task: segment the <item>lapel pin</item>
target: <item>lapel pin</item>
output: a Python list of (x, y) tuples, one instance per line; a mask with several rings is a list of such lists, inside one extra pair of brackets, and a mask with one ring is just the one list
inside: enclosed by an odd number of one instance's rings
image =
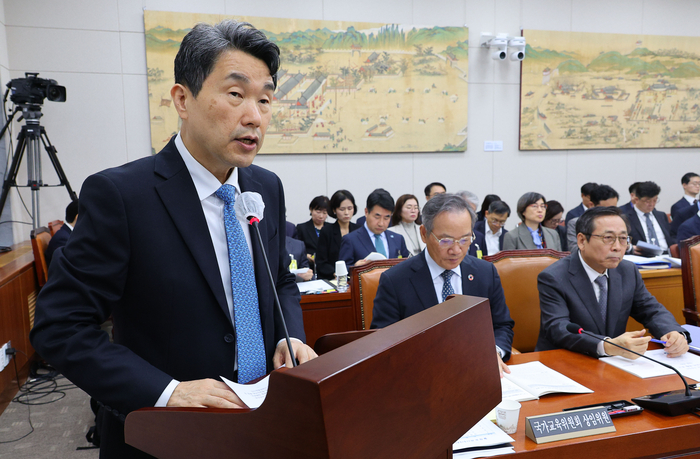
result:
[(474, 279), (474, 276), (471, 274), (468, 275), (468, 280), (471, 281), (475, 280)]

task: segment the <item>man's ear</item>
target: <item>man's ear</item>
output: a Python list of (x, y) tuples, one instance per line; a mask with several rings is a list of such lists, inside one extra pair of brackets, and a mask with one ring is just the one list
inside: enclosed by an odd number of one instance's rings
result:
[(420, 233), (422, 241), (427, 244), (428, 240), (427, 239), (428, 236), (427, 231), (424, 225), (421, 225), (420, 228)]
[(184, 120), (188, 119), (187, 105), (189, 100), (193, 97), (191, 92), (187, 88), (180, 84), (176, 84), (171, 88), (170, 92), (172, 100), (180, 118)]

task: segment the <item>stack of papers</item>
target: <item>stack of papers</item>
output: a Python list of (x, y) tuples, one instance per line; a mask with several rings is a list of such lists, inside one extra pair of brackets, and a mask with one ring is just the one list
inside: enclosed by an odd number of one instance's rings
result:
[(482, 457), (487, 457), (505, 454), (514, 453), (514, 449), (511, 444), (515, 440), (505, 433), (492, 422), (484, 418), (458, 440), (453, 445), (453, 458), (458, 459), (464, 459)]
[(325, 280), (312, 280), (314, 281), (300, 282), (296, 284), (298, 288), (302, 294), (327, 293), (337, 292), (336, 291), (335, 287)]
[(649, 258), (635, 255), (625, 255), (624, 259), (633, 263), (640, 269), (678, 268), (681, 268), (681, 259), (665, 255), (661, 255)]
[(502, 389), (502, 398), (510, 400), (521, 401), (535, 400), (544, 395), (555, 393), (592, 393), (593, 391), (560, 373), (537, 361), (527, 363), (518, 365), (509, 365), (510, 374), (504, 373), (504, 378), (501, 379)]
[[(618, 356), (600, 358), (605, 362), (643, 379), (652, 377), (675, 374), (672, 370), (641, 357), (635, 360), (631, 360)], [(646, 351), (645, 355), (673, 367), (683, 375), (696, 381), (700, 381), (700, 356), (690, 353), (686, 353), (679, 357), (669, 358), (666, 354), (664, 349)]]

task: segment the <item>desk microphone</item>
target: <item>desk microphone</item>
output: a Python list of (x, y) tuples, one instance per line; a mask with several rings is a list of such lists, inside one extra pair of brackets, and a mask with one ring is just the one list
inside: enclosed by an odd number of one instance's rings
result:
[(643, 407), (666, 415), (673, 416), (689, 413), (695, 411), (700, 405), (700, 390), (691, 390), (688, 385), (685, 379), (676, 368), (612, 342), (606, 337), (586, 331), (578, 325), (570, 322), (565, 328), (571, 333), (588, 335), (631, 353), (649, 360), (672, 370), (681, 378), (685, 387), (685, 390), (670, 391), (633, 398), (633, 402)]
[(265, 264), (269, 277), (277, 311), (280, 317), (282, 324), (285, 338), (292, 362), (293, 367), (297, 366), (296, 358), (292, 347), (285, 320), (276, 290), (274, 281), (265, 249), (258, 225), (264, 214), (265, 205), (260, 194), (256, 192), (242, 192), (235, 201), (234, 208), (237, 216), (244, 216), (255, 231), (262, 251)]

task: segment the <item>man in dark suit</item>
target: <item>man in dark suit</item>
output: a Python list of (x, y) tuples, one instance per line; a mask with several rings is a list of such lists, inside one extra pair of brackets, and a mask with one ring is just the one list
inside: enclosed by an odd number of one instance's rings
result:
[(292, 258), (293, 255), (296, 265), (296, 269), (310, 268), (306, 272), (295, 274), (296, 278), (296, 282), (302, 282), (311, 280), (313, 277), (313, 271), (309, 266), (309, 261), (306, 255), (306, 246), (302, 241), (286, 236), (286, 248), (290, 258), (288, 264), (291, 270)]
[(481, 247), (484, 256), (494, 255), (503, 249), (503, 243), (505, 235), (508, 231), (504, 228), (507, 220), (510, 215), (510, 208), (504, 201), (495, 201), (490, 204), (488, 209), (485, 213), (485, 219), (475, 223), (474, 230), (483, 233), (485, 241), (483, 247)]
[(64, 223), (56, 233), (52, 236), (45, 252), (45, 257), (47, 266), (50, 266), (51, 260), (54, 253), (58, 248), (65, 246), (73, 230), (77, 221), (79, 206), (79, 200), (75, 199), (66, 207), (65, 214), (65, 219)]
[(640, 353), (645, 352), (651, 336), (644, 336), (645, 330), (625, 332), (629, 316), (646, 326), (654, 336), (666, 342), (666, 351), (672, 358), (688, 351), (687, 333), (675, 320), (672, 314), (648, 292), (637, 268), (633, 263), (623, 260), (628, 238), (627, 226), (619, 209), (614, 207), (595, 207), (584, 213), (577, 222), (577, 237), (578, 251), (546, 268), (538, 275), (538, 288), (540, 297), (541, 323), (536, 351), (541, 351), (562, 348), (594, 356), (619, 355), (633, 359), (638, 357), (591, 336), (570, 333), (566, 328), (568, 324), (575, 323), (587, 331), (604, 336), (613, 337), (611, 341)]
[(684, 192), (684, 196), (671, 207), (671, 216), (674, 221), (682, 211), (697, 203), (697, 197), (700, 192), (700, 176), (692, 171), (683, 175), (681, 182)]
[(426, 200), (427, 201), (437, 195), (446, 193), (446, 189), (445, 185), (439, 182), (432, 182), (425, 187), (424, 192)]
[(426, 250), (382, 273), (374, 302), (372, 328), (382, 328), (443, 302), (451, 293), (489, 298), (497, 352), (501, 371), (510, 372), (503, 362), (509, 359), (512, 342), (514, 323), (509, 314), (499, 276), (493, 264), (466, 255), (472, 238), (473, 227), (476, 217), (474, 211), (461, 197), (451, 194), (442, 194), (432, 198), (422, 209), (423, 224), (420, 229), (421, 237), (426, 245)]
[(636, 254), (640, 253), (636, 247), (638, 241), (643, 241), (661, 247), (661, 249), (666, 250), (675, 243), (675, 238), (670, 235), (670, 226), (666, 214), (655, 209), (661, 189), (655, 182), (648, 181), (639, 183), (635, 190), (637, 201), (632, 210), (625, 210), (630, 226), (630, 230), (629, 235)]
[(590, 199), (590, 194), (598, 185), (592, 182), (588, 182), (581, 187), (580, 191), (581, 193), (582, 203), (576, 207), (572, 209), (566, 214), (565, 221), (565, 227), (569, 222), (572, 218), (580, 217), (587, 209), (592, 207), (593, 205)]
[(680, 226), (686, 221), (696, 215), (700, 209), (700, 202), (699, 202), (685, 208), (676, 215), (673, 219), (670, 225), (670, 232), (671, 238), (678, 242), (682, 240), (678, 235)]
[(696, 212), (693, 216), (687, 219), (684, 223), (680, 225), (678, 232), (678, 241), (684, 240), (700, 234), (700, 218), (699, 213)]
[(375, 190), (368, 196), (365, 211), (366, 220), (363, 226), (343, 237), (340, 248), (339, 259), (345, 261), (347, 266), (355, 265), (361, 266), (369, 262), (364, 258), (373, 252), (380, 253), (388, 258), (407, 258), (409, 253), (402, 235), (386, 230), (390, 225), (390, 221), (394, 206), (394, 200), (386, 190), (380, 188)]
[(628, 211), (632, 211), (637, 201), (636, 192), (636, 187), (642, 182), (635, 182), (628, 187), (628, 191), (630, 195), (630, 201), (618, 207), (625, 213)]
[[(35, 326), (30, 335), (34, 349), (69, 379), (103, 404), (104, 415), (100, 424), (102, 458), (151, 457), (123, 443), (124, 415), (138, 408), (160, 406), (236, 408), (244, 404), (220, 379), (220, 375), (242, 383), (292, 361), (286, 350), (280, 318), (275, 314), (271, 287), (277, 291), (297, 359), (303, 363), (316, 355), (305, 344), (299, 292), (288, 269), (285, 245), (285, 205), (282, 185), (276, 174), (251, 164), (261, 145), (270, 119), (276, 72), (279, 65), (279, 48), (251, 25), (228, 20), (214, 26), (199, 23), (184, 38), (175, 61), (175, 84), (171, 90), (172, 100), (182, 122), (180, 131), (159, 154), (93, 175), (84, 181), (80, 201), (80, 222), (65, 248), (55, 254), (48, 280), (37, 301)], [(260, 224), (262, 248), (242, 215), (235, 215), (232, 199), (247, 191), (260, 193), (266, 206)], [(98, 326), (112, 314), (114, 325), (114, 344)], [(269, 258), (273, 280), (272, 287), (264, 263), (263, 246)], [(229, 247), (237, 256), (229, 257)]]

